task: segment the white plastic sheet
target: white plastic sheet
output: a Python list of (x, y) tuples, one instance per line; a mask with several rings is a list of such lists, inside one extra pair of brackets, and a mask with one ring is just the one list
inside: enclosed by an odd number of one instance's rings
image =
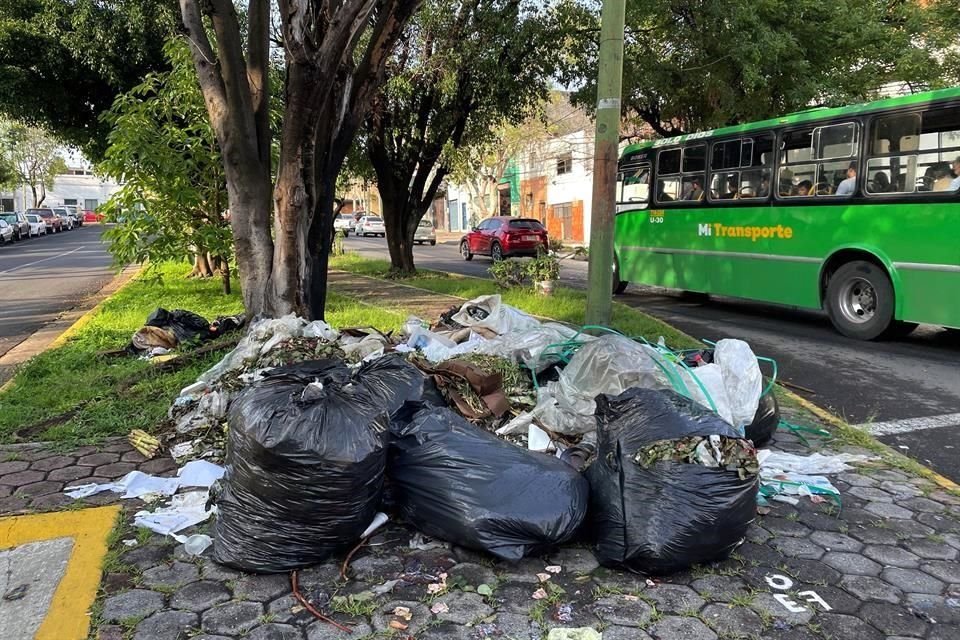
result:
[(178, 471), (178, 476), (167, 478), (154, 476), (138, 471), (132, 471), (116, 482), (98, 484), (94, 483), (65, 488), (65, 494), (74, 499), (86, 497), (105, 491), (111, 491), (115, 493), (124, 493), (123, 499), (140, 498), (148, 496), (171, 496), (181, 487), (189, 486), (196, 487), (209, 487), (224, 474), (224, 468), (204, 460), (195, 460), (188, 463)]
[(549, 346), (569, 341), (575, 337), (578, 342), (587, 342), (593, 340), (593, 336), (582, 333), (558, 323), (546, 323), (532, 327), (504, 334), (478, 345), (476, 351), (480, 353), (500, 356), (522, 364), (529, 369), (541, 372), (560, 360), (557, 355), (548, 353), (543, 355)]
[(747, 343), (736, 339), (723, 339), (717, 342), (714, 353), (714, 362), (719, 365), (722, 375), (722, 382), (730, 409), (730, 416), (728, 420), (732, 425), (739, 428), (751, 423), (756, 413), (763, 388), (763, 379), (757, 358)]
[[(481, 296), (467, 302), (460, 309), (452, 318), (455, 322), (468, 327), (484, 327), (492, 330), (499, 334), (525, 330), (538, 326), (540, 322), (531, 316), (509, 305), (503, 303), (499, 294)], [(469, 310), (474, 307), (478, 307), (488, 314), (482, 319), (472, 316)]]
[(163, 535), (170, 535), (207, 520), (214, 510), (207, 510), (208, 491), (194, 491), (173, 496), (168, 506), (162, 507), (154, 511), (140, 511), (135, 514), (134, 525), (144, 527)]
[(819, 453), (814, 453), (808, 456), (803, 456), (765, 449), (758, 451), (758, 459), (762, 473), (765, 470), (805, 474), (812, 475), (840, 473), (851, 470), (850, 463), (871, 461), (875, 458), (863, 455), (844, 453), (827, 455)]

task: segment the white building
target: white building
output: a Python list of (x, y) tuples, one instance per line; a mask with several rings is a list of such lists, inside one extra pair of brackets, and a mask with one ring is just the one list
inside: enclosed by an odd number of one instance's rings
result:
[[(120, 188), (118, 183), (93, 175), (91, 164), (76, 153), (67, 153), (65, 158), (69, 172), (55, 177), (52, 188), (48, 190), (41, 206), (76, 205), (82, 210), (94, 210)], [(7, 211), (28, 209), (34, 206), (32, 191), (28, 185), (22, 185), (12, 191), (0, 193), (0, 210)]]

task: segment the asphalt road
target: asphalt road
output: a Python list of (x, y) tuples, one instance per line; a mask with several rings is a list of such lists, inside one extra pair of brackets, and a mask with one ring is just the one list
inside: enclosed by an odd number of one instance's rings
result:
[[(771, 357), (778, 361), (780, 379), (810, 391), (794, 388), (795, 392), (853, 423), (875, 431), (880, 439), (956, 481), (960, 480), (960, 333), (923, 325), (906, 339), (877, 342), (860, 342), (837, 334), (823, 313), (731, 299), (699, 299), (656, 288), (631, 285), (618, 300), (659, 318), (697, 338), (714, 340), (732, 336), (746, 340), (757, 354)], [(487, 278), (490, 260), (479, 256), (466, 263), (459, 256), (456, 243), (442, 243), (435, 246), (423, 246), (414, 250), (418, 266)], [(387, 257), (386, 243), (382, 238), (364, 239), (348, 238), (346, 248), (368, 257)], [(586, 288), (587, 263), (565, 260), (562, 267), (561, 281), (571, 287)]]
[(0, 296), (0, 357), (46, 323), (56, 318), (60, 313), (73, 307), (84, 298), (102, 288), (116, 273), (110, 268), (111, 258), (101, 238), (103, 226), (92, 224), (68, 231), (0, 246), (0, 284), (3, 292)]

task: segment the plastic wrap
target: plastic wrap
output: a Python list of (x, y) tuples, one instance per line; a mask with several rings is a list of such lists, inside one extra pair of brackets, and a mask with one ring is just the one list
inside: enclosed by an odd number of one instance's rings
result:
[(502, 302), (500, 294), (480, 296), (463, 304), (459, 312), (452, 316), (452, 320), (465, 327), (484, 327), (492, 330), (499, 334), (526, 330), (537, 326), (541, 323), (531, 316), (513, 307)]
[(544, 323), (544, 324), (524, 330), (502, 335), (478, 345), (475, 350), (479, 353), (502, 356), (524, 365), (538, 374), (559, 361), (559, 356), (549, 354), (542, 356), (549, 346), (568, 341), (575, 337), (578, 342), (587, 342), (593, 340), (593, 336), (582, 333), (558, 323)]
[(719, 365), (722, 375), (722, 379), (730, 409), (730, 423), (737, 427), (742, 427), (752, 422), (756, 413), (763, 388), (763, 377), (757, 358), (747, 343), (736, 339), (722, 339), (717, 342), (714, 351), (714, 362)]
[(230, 406), (226, 471), (216, 500), (218, 515), (214, 531), (214, 556), (218, 562), (246, 571), (281, 572), (313, 564), (355, 543), (376, 512), (383, 488), (389, 416), (406, 401), (420, 399), (425, 379), (417, 369), (396, 357), (384, 357), (353, 372), (339, 361), (326, 360), (306, 362), (270, 370), (263, 380), (244, 390)]
[(604, 396), (597, 398), (598, 456), (586, 472), (591, 488), (591, 521), (598, 561), (607, 566), (622, 566), (648, 573), (669, 573), (726, 556), (740, 543), (755, 515), (758, 483), (756, 474), (743, 478), (735, 471), (661, 459), (647, 468), (636, 463), (633, 457), (643, 448), (657, 441), (711, 435), (739, 438), (738, 431), (707, 409), (670, 390), (631, 389), (616, 397)]
[(391, 482), (391, 492), (402, 515), (427, 535), (449, 541), (468, 548), (483, 550), (503, 559), (514, 561), (570, 540), (584, 520), (588, 506), (589, 488), (583, 476), (555, 457), (518, 448), (471, 424), (447, 408), (424, 408), (420, 405), (406, 408), (391, 425), (391, 440), (388, 472)]

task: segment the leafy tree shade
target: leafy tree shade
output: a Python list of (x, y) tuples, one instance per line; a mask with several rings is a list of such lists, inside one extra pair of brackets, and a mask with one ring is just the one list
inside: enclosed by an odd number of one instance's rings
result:
[(388, 64), (390, 79), (377, 98), (367, 123), (367, 147), (383, 201), (383, 213), (392, 269), (406, 274), (414, 271), (413, 238), (418, 225), (452, 163), (450, 157), (456, 150), (488, 140), (492, 126), (520, 122), (546, 94), (559, 56), (553, 11), (533, 0), (430, 0), (418, 13), (407, 34)]
[(44, 131), (18, 123), (7, 123), (0, 130), (0, 149), (5, 157), (7, 167), (13, 171), (15, 184), (24, 184), (30, 187), (35, 208), (42, 205), (46, 197), (46, 191), (52, 188), (55, 176), (66, 172), (67, 166), (60, 153), (60, 145)]
[(0, 112), (13, 119), (44, 128), (63, 141), (79, 148), (91, 159), (99, 159), (105, 147), (108, 127), (97, 118), (111, 107), (115, 97), (140, 83), (146, 74), (163, 67), (162, 45), (174, 25), (175, 4), (169, 0), (0, 0)]
[(109, 221), (121, 222), (106, 232), (116, 264), (143, 263), (158, 265), (165, 261), (195, 256), (194, 275), (209, 276), (216, 268), (223, 279), (225, 294), (230, 292), (230, 262), (232, 251), (232, 234), (223, 214), (227, 206), (226, 186), (220, 153), (209, 121), (188, 48), (182, 39), (171, 39), (165, 48), (171, 71), (150, 74), (134, 89), (118, 97), (104, 119), (111, 127), (105, 158), (98, 166), (99, 171), (119, 181), (123, 185), (102, 208)]
[[(626, 115), (642, 118), (660, 135), (670, 135), (770, 117), (819, 104), (842, 104), (870, 98), (886, 83), (898, 81), (921, 87), (942, 84), (945, 79), (936, 53), (951, 37), (935, 7), (911, 0), (837, 0), (826, 4), (819, 0), (686, 0), (627, 0), (627, 27), (625, 37), (623, 98)], [(583, 0), (580, 6), (566, 16), (583, 31), (571, 43), (573, 61), (566, 74), (570, 83), (583, 79), (586, 83), (576, 96), (580, 103), (591, 107), (595, 97), (597, 34), (590, 29), (598, 24), (597, 1)]]
[[(293, 312), (309, 318), (323, 318), (336, 179), (357, 131), (384, 76), (386, 60), (420, 0), (279, 0), (277, 14), (285, 57), (284, 109), (275, 182), (271, 177), (268, 61), (272, 3), (267, 0), (248, 0), (244, 30), (231, 0), (179, 0), (181, 15), (213, 131), (222, 153), (237, 259), (247, 314), (277, 316)], [(215, 38), (209, 38), (205, 24), (211, 25)]]

